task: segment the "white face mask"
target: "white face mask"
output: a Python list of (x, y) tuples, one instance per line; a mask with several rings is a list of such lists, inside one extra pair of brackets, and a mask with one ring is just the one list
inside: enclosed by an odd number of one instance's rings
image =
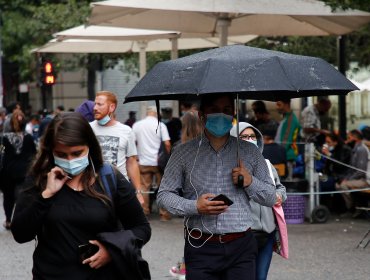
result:
[(54, 155), (54, 158), (55, 164), (61, 168), (67, 173), (73, 176), (77, 175), (83, 172), (89, 164), (88, 156), (88, 152), (87, 154), (81, 157), (70, 160), (60, 158)]
[(245, 140), (253, 144), (257, 147), (258, 147), (258, 143), (257, 140), (253, 140), (249, 139), (247, 140)]

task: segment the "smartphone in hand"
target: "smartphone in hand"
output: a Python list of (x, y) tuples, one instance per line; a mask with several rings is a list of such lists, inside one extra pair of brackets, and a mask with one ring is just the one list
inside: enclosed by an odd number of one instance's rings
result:
[(79, 254), (79, 258), (81, 262), (97, 253), (99, 249), (99, 247), (98, 246), (94, 244), (89, 243), (87, 244), (80, 245), (78, 246)]
[(214, 201), (222, 201), (228, 206), (232, 205), (233, 203), (233, 201), (227, 197), (227, 196), (223, 194), (220, 194), (215, 197), (209, 200)]

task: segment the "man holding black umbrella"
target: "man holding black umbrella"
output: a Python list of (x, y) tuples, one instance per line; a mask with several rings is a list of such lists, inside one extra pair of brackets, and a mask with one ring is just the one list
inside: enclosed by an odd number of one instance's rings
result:
[[(165, 208), (175, 215), (183, 215), (185, 219), (185, 258), (187, 279), (255, 279), (255, 259), (257, 252), (257, 244), (250, 230), (253, 222), (251, 217), (250, 198), (257, 200), (260, 204), (271, 206), (276, 202), (275, 189), (269, 176), (268, 168), (262, 156), (254, 145), (243, 141), (239, 142), (240, 164), (236, 163), (238, 146), (236, 138), (229, 135), (234, 112), (234, 103), (231, 95), (209, 95), (202, 98), (199, 115), (205, 127), (203, 135), (175, 148), (168, 163), (162, 180), (157, 198), (160, 206)], [(243, 176), (242, 186), (237, 186), (239, 176)], [(223, 194), (222, 201), (215, 200), (218, 194)]]

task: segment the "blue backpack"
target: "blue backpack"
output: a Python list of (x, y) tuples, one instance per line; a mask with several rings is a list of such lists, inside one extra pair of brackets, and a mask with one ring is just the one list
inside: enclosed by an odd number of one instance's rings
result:
[(101, 177), (103, 185), (104, 188), (106, 193), (110, 198), (113, 202), (113, 198), (117, 188), (116, 174), (115, 173), (112, 165), (108, 163), (103, 163), (103, 165), (100, 170), (99, 173)]

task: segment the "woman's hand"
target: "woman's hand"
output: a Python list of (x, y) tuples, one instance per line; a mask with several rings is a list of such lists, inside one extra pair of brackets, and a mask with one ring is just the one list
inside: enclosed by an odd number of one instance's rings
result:
[(89, 243), (93, 244), (98, 246), (99, 248), (98, 252), (89, 258), (85, 259), (82, 263), (85, 264), (89, 264), (90, 267), (94, 269), (98, 269), (105, 265), (111, 261), (111, 257), (108, 251), (104, 245), (100, 242), (96, 240), (90, 240)]
[(141, 191), (138, 191), (136, 194), (136, 196), (138, 200), (142, 207), (144, 204), (144, 200), (143, 195)]
[(66, 181), (70, 179), (66, 173), (59, 167), (55, 166), (57, 167), (52, 168), (48, 174), (47, 175), (47, 181), (46, 188), (42, 193), (43, 198), (48, 198), (54, 196), (62, 187)]
[(278, 206), (282, 204), (282, 198), (280, 194), (276, 193), (276, 201), (275, 205)]

